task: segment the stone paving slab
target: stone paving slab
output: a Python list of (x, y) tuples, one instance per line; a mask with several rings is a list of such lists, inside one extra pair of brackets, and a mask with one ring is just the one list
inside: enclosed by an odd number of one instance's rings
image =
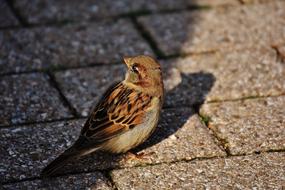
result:
[(242, 101), (228, 102), (206, 104), (201, 108), (200, 113), (204, 116), (210, 119), (208, 126), (214, 131), (219, 138), (225, 141), (225, 145), (231, 154), (248, 154), (248, 153), (273, 150), (285, 150), (285, 108), (285, 96), (278, 97), (275, 97), (252, 99)]
[(119, 20), (115, 22), (111, 21), (104, 21), (97, 23), (85, 23), (73, 25), (68, 25), (61, 27), (40, 27), (12, 30), (0, 31), (0, 61), (0, 74), (11, 72), (18, 72), (37, 69), (64, 67), (70, 67), (87, 65), (97, 63), (113, 63), (121, 60), (123, 56), (128, 56), (140, 54), (152, 54), (150, 47), (145, 42), (132, 25), (129, 20)]
[(26, 181), (12, 184), (5, 185), (4, 184), (3, 189), (7, 190), (26, 189), (58, 189), (75, 189), (73, 190), (82, 189), (90, 189), (94, 190), (97, 189), (108, 190), (112, 189), (108, 181), (103, 175), (104, 174), (97, 172), (92, 173), (75, 175), (72, 175), (60, 177), (48, 179), (30, 181)]
[[(128, 167), (155, 163), (170, 162), (180, 160), (188, 160), (199, 157), (210, 157), (225, 156), (225, 153), (216, 145), (215, 140), (206, 126), (202, 125), (197, 115), (189, 108), (181, 109), (168, 109), (163, 112), (160, 124), (152, 137), (145, 143), (134, 151), (146, 153), (145, 159), (139, 160), (126, 160), (124, 155), (112, 155), (104, 153), (97, 153), (70, 164), (65, 167), (61, 170), (61, 174), (81, 172), (88, 172), (96, 170), (124, 167)], [(73, 143), (78, 136), (84, 120), (74, 120), (66, 122), (56, 122), (43, 124), (15, 127), (0, 129), (1, 140), (0, 145), (0, 174), (2, 182), (12, 181), (29, 178), (37, 177), (42, 169), (58, 155)]]
[(58, 91), (49, 84), (48, 76), (44, 74), (35, 73), (33, 74), (24, 74), (20, 75), (4, 76), (0, 77), (0, 115), (1, 117), (0, 122), (0, 126), (4, 126), (28, 122), (42, 121), (46, 121), (56, 119), (66, 118), (73, 117), (69, 110), (61, 101)]
[(231, 5), (235, 5), (239, 4), (237, 0), (198, 0), (200, 1), (192, 0), (142, 0), (134, 1), (130, 0), (116, 1), (109, 0), (101, 1), (95, 1), (89, 0), (81, 2), (74, 0), (70, 1), (42, 0), (41, 1), (37, 0), (15, 0), (15, 6), (29, 23), (43, 23), (55, 21), (76, 20), (84, 20), (94, 18), (98, 18), (114, 16), (125, 14), (131, 14), (135, 12), (151, 12), (161, 10), (183, 9), (189, 6), (208, 6)]
[(80, 131), (83, 121), (79, 120), (78, 121), (60, 122), (55, 122), (51, 123), (30, 125), (0, 129), (1, 140), (1, 144), (0, 148), (1, 152), (0, 159), (0, 174), (2, 182), (37, 177), (44, 166), (51, 161), (53, 156), (59, 154), (76, 140)]
[(285, 33), (283, 29), (285, 18), (285, 1), (272, 1), (272, 3), (260, 4), (254, 4), (242, 6), (235, 6), (225, 9), (216, 9), (201, 11), (194, 11), (170, 14), (153, 15), (140, 17), (139, 21), (153, 37), (159, 48), (166, 55), (207, 52), (225, 49), (242, 49), (250, 47), (263, 46), (268, 46), (285, 41)]
[(9, 7), (5, 1), (1, 0), (0, 3), (0, 28), (5, 27), (15, 26), (19, 25), (19, 22), (15, 16), (12, 12)]
[(118, 189), (283, 189), (285, 185), (285, 180), (284, 176), (285, 170), (285, 154), (284, 153), (271, 153), (239, 157), (234, 157), (219, 159), (199, 160), (188, 162), (184, 162), (167, 165), (167, 164), (143, 167), (130, 168), (119, 170), (114, 170), (112, 173), (112, 177)]
[(166, 79), (165, 85), (169, 93), (165, 100), (169, 106), (182, 105), (192, 105), (198, 102), (203, 103), (204, 98), (206, 102), (213, 101), (218, 101), (238, 99), (247, 97), (264, 96), (273, 96), (285, 94), (285, 65), (278, 61), (276, 51), (270, 48), (260, 48), (256, 49), (252, 49), (235, 51), (219, 52), (208, 54), (190, 56), (185, 58), (169, 60), (162, 63), (168, 69), (163, 72)]
[(82, 116), (88, 116), (92, 108), (96, 105), (100, 98), (107, 89), (111, 85), (115, 82), (123, 80), (125, 75), (126, 66), (122, 64), (122, 65), (103, 66), (90, 68), (73, 69), (71, 70), (56, 72), (55, 75), (57, 81), (63, 93), (71, 103)]

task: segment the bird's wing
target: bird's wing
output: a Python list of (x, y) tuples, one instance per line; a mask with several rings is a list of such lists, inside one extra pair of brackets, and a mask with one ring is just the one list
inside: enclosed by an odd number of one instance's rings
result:
[(81, 136), (83, 136), (89, 140), (93, 143), (97, 143), (99, 144), (104, 142), (133, 128), (142, 123), (146, 112), (149, 107), (151, 107), (151, 103), (152, 97), (148, 95), (138, 92), (132, 89), (128, 88), (122, 83), (119, 83), (109, 88), (91, 114), (85, 124), (81, 132)]

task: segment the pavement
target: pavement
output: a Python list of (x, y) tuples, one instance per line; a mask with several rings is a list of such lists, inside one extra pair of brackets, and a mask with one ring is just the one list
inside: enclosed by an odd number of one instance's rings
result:
[[(17, 0), (10, 1), (0, 0), (0, 180), (0, 189), (251, 189), (285, 189), (285, 0), (144, 0), (95, 1)], [(41, 179), (39, 175), (42, 169), (75, 141), (86, 118), (91, 109), (110, 84), (123, 79), (126, 68), (122, 62), (122, 56), (145, 54), (155, 56), (162, 65), (166, 96), (159, 125), (153, 135), (143, 144), (133, 151), (147, 155), (143, 160), (126, 160), (124, 155), (112, 155), (104, 153), (96, 153), (63, 167), (58, 176), (48, 179)]]

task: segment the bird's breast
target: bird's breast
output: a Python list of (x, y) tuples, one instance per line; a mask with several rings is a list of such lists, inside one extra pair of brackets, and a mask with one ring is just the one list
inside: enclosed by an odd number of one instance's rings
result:
[(145, 141), (150, 135), (156, 127), (158, 122), (160, 111), (160, 101), (158, 98), (154, 98), (152, 106), (147, 111), (142, 123), (140, 124), (120, 135), (111, 139), (102, 146), (102, 149), (113, 153), (123, 153), (137, 146)]

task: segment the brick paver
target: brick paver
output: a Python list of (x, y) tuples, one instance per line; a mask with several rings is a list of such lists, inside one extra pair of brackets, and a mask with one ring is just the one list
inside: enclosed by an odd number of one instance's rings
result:
[(225, 145), (232, 154), (245, 154), (255, 152), (273, 150), (285, 150), (285, 108), (285, 96), (279, 96), (281, 97), (276, 97), (252, 99), (241, 101), (206, 104), (201, 108), (200, 113), (210, 119), (209, 126), (217, 135), (221, 139), (225, 140)]
[(1, 0), (0, 3), (0, 28), (15, 26), (19, 25), (19, 22), (5, 1)]
[(205, 160), (189, 162), (183, 162), (172, 164), (165, 164), (153, 166), (130, 168), (119, 170), (112, 171), (113, 178), (118, 189), (198, 189), (276, 189), (280, 189), (284, 188), (285, 181), (284, 177), (285, 169), (285, 153), (269, 153), (266, 154), (218, 159)]
[(78, 136), (83, 121), (79, 120), (74, 121), (64, 122), (56, 122), (44, 124), (38, 124), (0, 129), (1, 140), (0, 145), (1, 154), (0, 157), (1, 162), (0, 166), (1, 182), (28, 178), (32, 178), (38, 176), (42, 168), (46, 165), (65, 149), (73, 143)]
[(67, 1), (45, 0), (15, 0), (15, 6), (29, 23), (44, 23), (54, 21), (77, 20), (84, 20), (88, 19), (115, 16), (123, 14), (131, 14), (137, 12), (141, 13), (144, 12), (150, 12), (162, 10), (184, 9), (188, 6), (207, 6), (230, 5), (235, 5), (239, 4), (237, 0), (201, 0), (197, 1), (177, 0), (142, 0), (134, 1), (130, 0), (112, 1), (113, 0), (97, 1), (87, 0), (82, 2), (75, 0)]
[(55, 119), (68, 118), (72, 116), (69, 110), (62, 102), (57, 91), (49, 83), (48, 75), (35, 73), (36, 74), (29, 74), (6, 76), (0, 78), (0, 113), (1, 117), (0, 122), (0, 126), (3, 126), (28, 122), (43, 121), (51, 120)]
[(123, 56), (142, 54), (152, 54), (150, 47), (146, 44), (128, 20), (120, 20), (116, 22), (108, 21), (105, 22), (84, 24), (68, 25), (61, 27), (40, 27), (24, 29), (0, 31), (0, 44), (4, 44), (0, 48), (0, 54), (1, 60), (0, 69), (0, 73), (15, 72), (37, 69), (60, 67), (80, 66), (97, 63), (106, 63), (115, 62), (121, 60)]
[(46, 179), (30, 181), (21, 182), (12, 184), (4, 185), (3, 188), (7, 190), (23, 189), (23, 187), (32, 187), (32, 189), (54, 189), (56, 186), (56, 189), (71, 189), (69, 190), (75, 189), (73, 190), (80, 189), (87, 189), (89, 188), (93, 190), (97, 189), (108, 190), (112, 190), (111, 186), (108, 181), (102, 174), (103, 173), (96, 172), (94, 173), (82, 174), (76, 175), (72, 175), (54, 178), (50, 179)]
[(181, 53), (190, 53), (207, 52), (222, 49), (242, 49), (246, 47), (268, 46), (285, 41), (285, 33), (283, 29), (285, 18), (285, 2), (281, 1), (272, 1), (272, 3), (247, 5), (247, 6), (236, 6), (226, 9), (214, 9), (206, 11), (197, 11), (171, 14), (153, 15), (139, 18), (139, 22), (146, 28), (157, 43), (158, 47), (162, 50), (164, 54), (169, 55)]
[(190, 56), (186, 58), (176, 59), (165, 62), (167, 70), (165, 71), (166, 87), (172, 87), (171, 91), (169, 88), (169, 96), (166, 96), (166, 104), (174, 106), (178, 104), (188, 105), (192, 105), (198, 102), (203, 102), (203, 98), (207, 101), (217, 101), (230, 100), (248, 97), (265, 96), (273, 96), (285, 94), (285, 65), (278, 58), (276, 51), (271, 48), (260, 48), (245, 50), (220, 52), (208, 54)]
[(96, 105), (100, 98), (110, 85), (116, 82), (120, 81), (124, 78), (124, 74), (126, 70), (126, 66), (122, 64), (118, 66), (111, 65), (113, 66), (104, 66), (89, 68), (76, 69), (59, 72), (55, 73), (55, 77), (61, 88), (63, 93), (72, 104), (82, 116), (88, 116), (92, 108)]

